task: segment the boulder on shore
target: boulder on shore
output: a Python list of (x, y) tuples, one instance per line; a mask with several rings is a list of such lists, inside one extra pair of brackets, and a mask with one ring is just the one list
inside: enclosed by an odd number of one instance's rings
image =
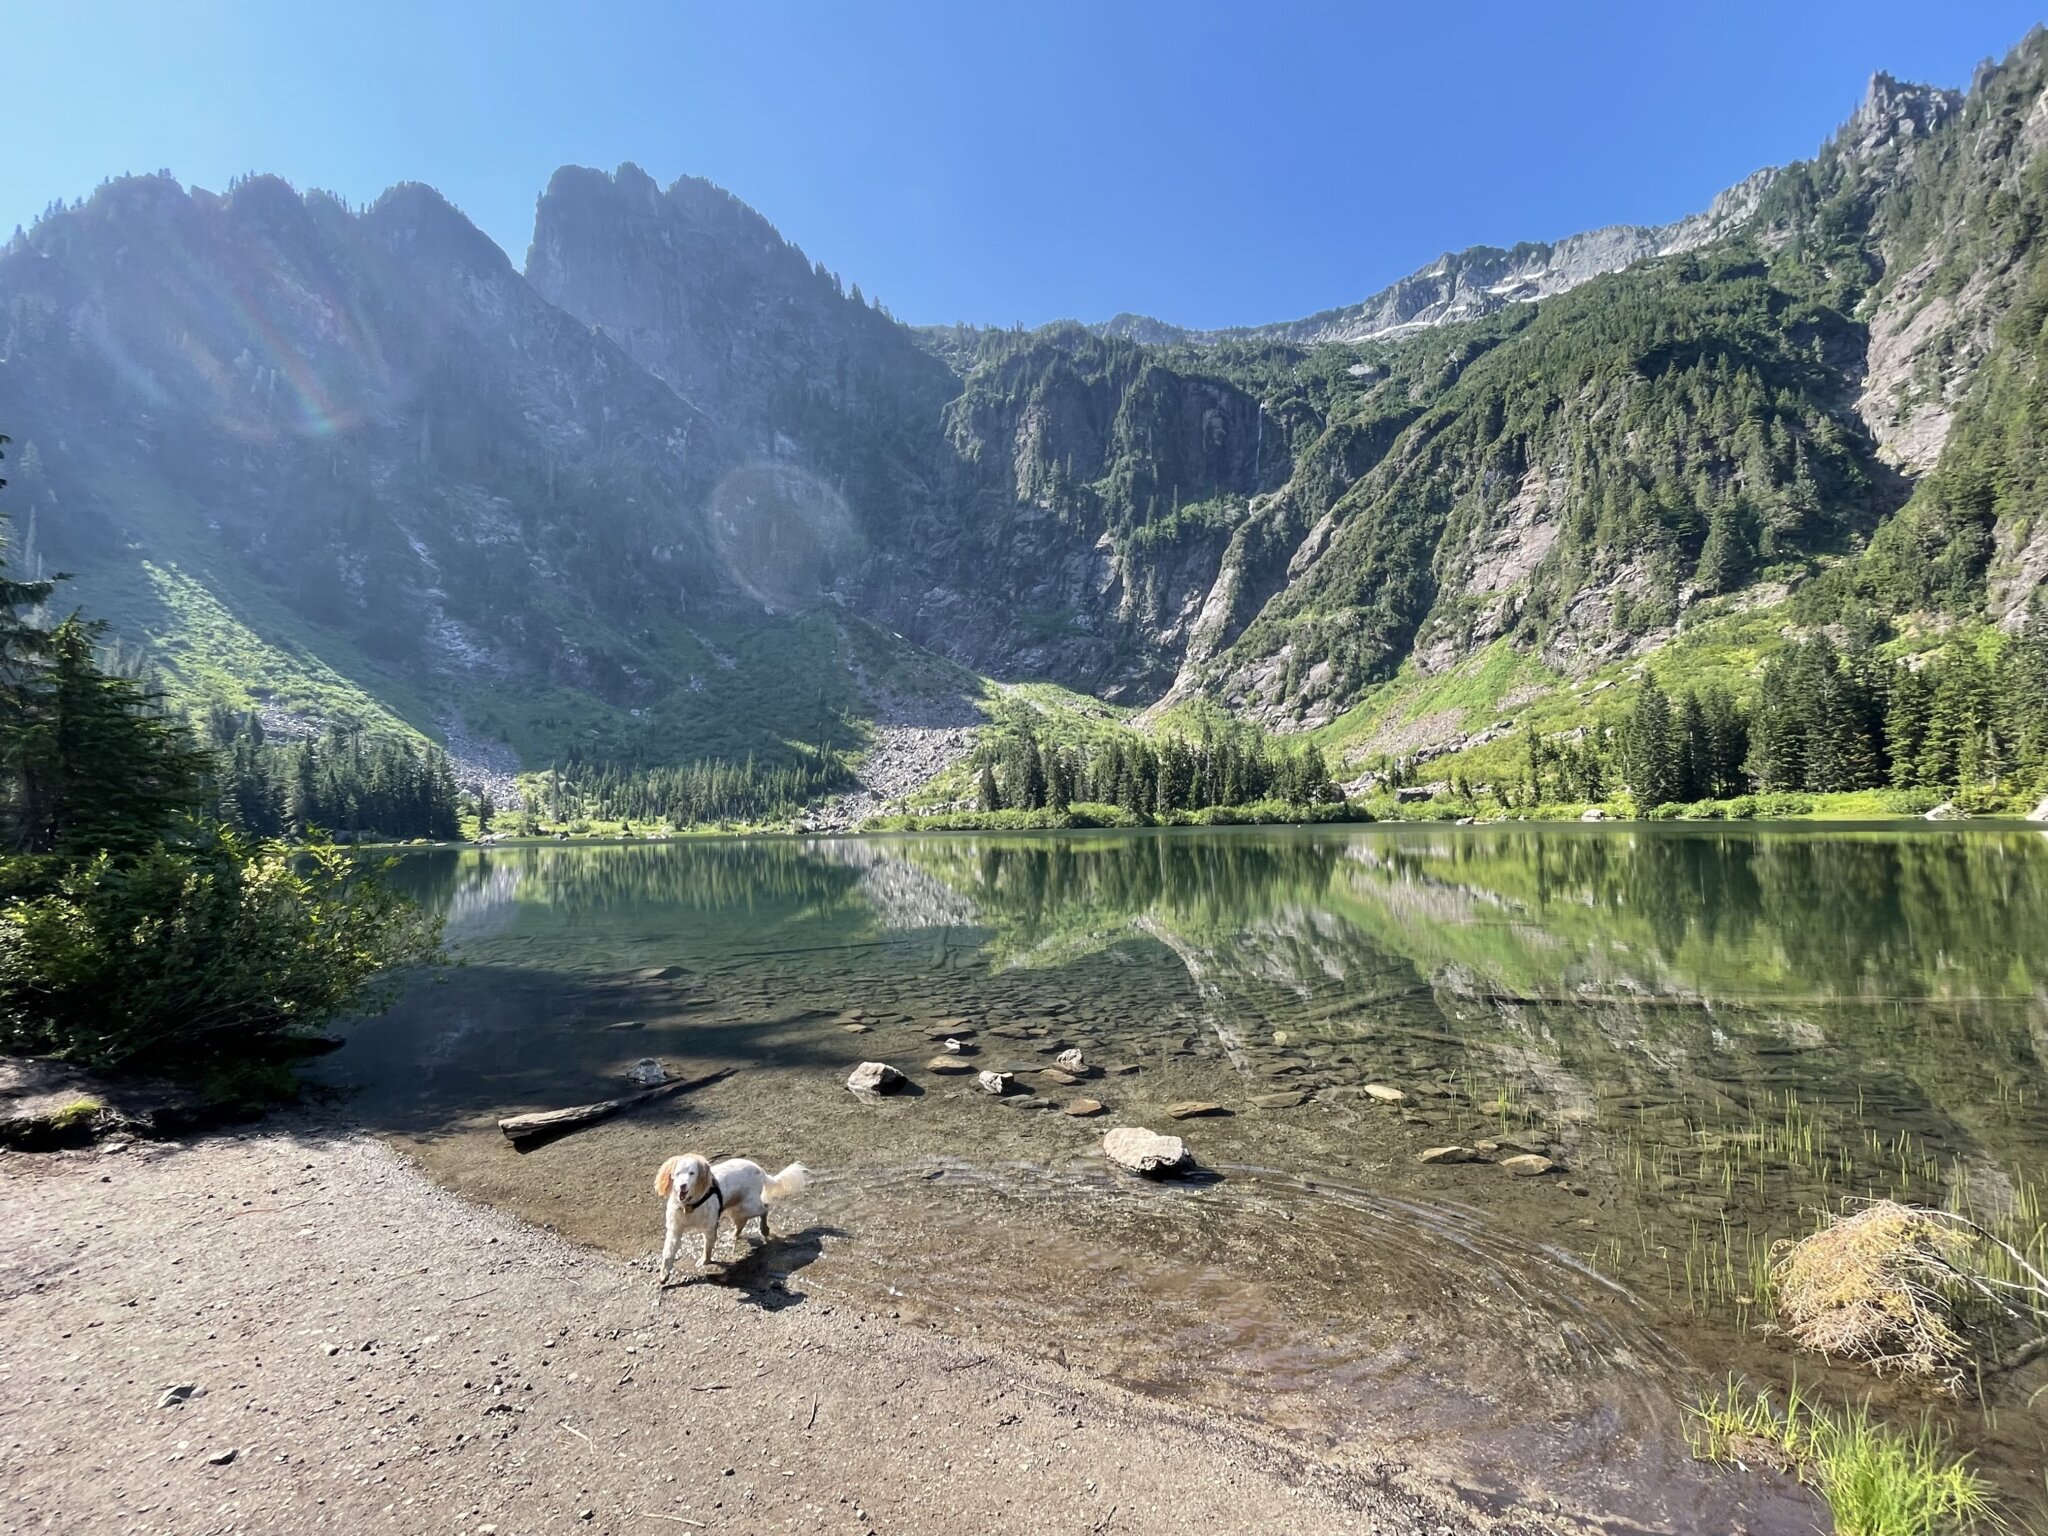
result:
[(906, 1080), (901, 1072), (886, 1063), (865, 1060), (855, 1068), (846, 1081), (846, 1087), (857, 1094), (887, 1094), (901, 1088)]
[(1107, 1133), (1102, 1140), (1103, 1153), (1116, 1165), (1137, 1174), (1155, 1176), (1179, 1170), (1187, 1161), (1186, 1147), (1179, 1137), (1162, 1135), (1142, 1127), (1120, 1127)]
[(2026, 819), (2031, 822), (2048, 823), (2048, 797), (2044, 797), (2028, 815)]

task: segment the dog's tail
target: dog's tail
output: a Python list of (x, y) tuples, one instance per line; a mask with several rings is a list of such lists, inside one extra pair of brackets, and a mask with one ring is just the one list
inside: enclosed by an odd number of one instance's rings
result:
[(808, 1187), (809, 1173), (801, 1163), (793, 1163), (765, 1181), (762, 1192), (763, 1203), (779, 1202), (803, 1194)]

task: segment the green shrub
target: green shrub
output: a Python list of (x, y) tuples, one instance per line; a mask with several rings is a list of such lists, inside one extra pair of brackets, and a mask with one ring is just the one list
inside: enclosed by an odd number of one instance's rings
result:
[(0, 1050), (65, 1057), (93, 1067), (182, 1065), (236, 1057), (295, 1027), (312, 1027), (381, 999), (373, 984), (393, 967), (424, 961), (437, 951), (438, 922), (391, 888), (376, 869), (327, 844), (296, 850), (274, 842), (251, 845), (223, 832), (192, 846), (162, 844), (131, 860), (107, 854), (65, 867), (38, 860), (14, 860), (0, 870), (0, 888), (14, 893), (0, 905)]

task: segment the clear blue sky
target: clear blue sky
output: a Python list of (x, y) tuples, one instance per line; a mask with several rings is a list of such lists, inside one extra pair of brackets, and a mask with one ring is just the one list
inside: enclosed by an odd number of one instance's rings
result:
[(682, 172), (709, 176), (756, 206), (810, 253), (911, 321), (1038, 322), (1135, 310), (1199, 327), (1283, 319), (1357, 299), (1448, 249), (1679, 217), (1755, 167), (1807, 155), (1855, 105), (1872, 70), (1963, 86), (1976, 62), (2017, 42), (2039, 13), (2006, 0), (1716, 0), (1703, 4), (1464, 0), (1453, 3), (943, 3), (458, 3), (13, 0), (0, 24), (0, 231), (111, 174), (161, 168), (206, 187), (253, 169), (364, 202), (398, 179), (432, 182), (523, 263), (535, 197), (556, 165), (637, 162), (665, 183)]

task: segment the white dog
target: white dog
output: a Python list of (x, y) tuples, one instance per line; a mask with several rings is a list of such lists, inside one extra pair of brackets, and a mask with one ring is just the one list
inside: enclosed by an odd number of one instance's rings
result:
[(700, 1268), (710, 1263), (723, 1219), (732, 1219), (736, 1245), (747, 1222), (758, 1219), (761, 1242), (769, 1241), (768, 1205), (802, 1194), (808, 1185), (808, 1171), (800, 1164), (793, 1164), (772, 1176), (751, 1160), (732, 1158), (713, 1165), (704, 1156), (692, 1153), (669, 1158), (659, 1167), (655, 1191), (666, 1199), (666, 1234), (659, 1267), (659, 1283), (667, 1282), (684, 1234), (694, 1230), (704, 1235)]

